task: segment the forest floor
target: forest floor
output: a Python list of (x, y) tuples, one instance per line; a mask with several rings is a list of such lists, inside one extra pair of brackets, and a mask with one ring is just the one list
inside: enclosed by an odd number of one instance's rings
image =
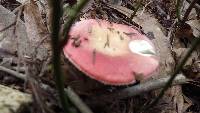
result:
[[(10, 46), (0, 47), (0, 65), (23, 75), (28, 74), (38, 76), (31, 76), (28, 81), (23, 78), (5, 71), (0, 70), (0, 84), (33, 95), (33, 102), (29, 113), (64, 113), (58, 101), (58, 95), (56, 92), (54, 78), (52, 74), (51, 54), (52, 54), (49, 37), (50, 31), (48, 10), (50, 10), (45, 0), (41, 0), (41, 2), (36, 2), (33, 6), (28, 3), (23, 3), (23, 0), (0, 0), (0, 5), (1, 5), (13, 14), (17, 14), (17, 17), (7, 17), (12, 18), (10, 23), (13, 25), (14, 29), (19, 31), (23, 36), (11, 31), (8, 32), (7, 37), (11, 37)], [(90, 0), (88, 4), (84, 7), (76, 21), (82, 20), (90, 18), (107, 20), (111, 22), (137, 27), (139, 29), (152, 40), (157, 48), (161, 63), (160, 70), (155, 74), (168, 74), (172, 72), (183, 55), (183, 54), (191, 45), (192, 40), (200, 36), (200, 4), (198, 1), (189, 16), (185, 24), (178, 28), (174, 25), (177, 21), (176, 8), (176, 4), (175, 0), (144, 0), (140, 3), (140, 7), (134, 17), (130, 17), (136, 9), (139, 3), (134, 0)], [(78, 70), (62, 55), (62, 70), (67, 75), (73, 75), (73, 77), (65, 76), (65, 85), (70, 86), (89, 107), (94, 113), (139, 113), (141, 109), (141, 106), (148, 104), (157, 96), (160, 90), (156, 90), (140, 94), (136, 96), (129, 96), (128, 98), (116, 97), (114, 100), (101, 96), (105, 94), (111, 94), (114, 92), (122, 90), (135, 85), (140, 84), (140, 82), (132, 85), (122, 86), (113, 86), (105, 85), (96, 81), (86, 77), (83, 73)], [(179, 85), (170, 88), (158, 104), (148, 111), (143, 111), (146, 113), (200, 113), (200, 47), (198, 47), (183, 67), (181, 73), (185, 75), (189, 82)], [(185, 0), (181, 7), (182, 7), (181, 13), (184, 14), (189, 6), (188, 0)], [(78, 107), (72, 102), (69, 103), (73, 112), (80, 112)], [(63, 6), (72, 5), (76, 3), (72, 0), (64, 0)], [(36, 50), (31, 48), (35, 46), (29, 46), (31, 41), (33, 41), (35, 45), (42, 44), (38, 46), (39, 50), (35, 54)], [(29, 37), (29, 40), (15, 37), (23, 37), (25, 33), (23, 32), (27, 32), (25, 37)], [(68, 15), (66, 13), (63, 17), (63, 22), (67, 20)], [(33, 60), (29, 59), (29, 54), (37, 58)], [(19, 27), (21, 25), (21, 21), (25, 27), (26, 31), (23, 31), (24, 28)], [(3, 45), (6, 41), (0, 39), (0, 45)], [(162, 32), (156, 32), (156, 28), (162, 29)], [(3, 21), (0, 21), (0, 33), (5, 31), (1, 31), (1, 25)], [(22, 58), (24, 53), (27, 55), (26, 58)], [(20, 20), (20, 22), (11, 23), (16, 20)], [(27, 66), (32, 68), (32, 70), (26, 69)], [(95, 97), (103, 97), (99, 99)], [(150, 29), (153, 31), (146, 31)], [(22, 112), (15, 112), (18, 113), (24, 113)], [(44, 34), (39, 34), (41, 32)], [(29, 50), (27, 54), (25, 53)]]

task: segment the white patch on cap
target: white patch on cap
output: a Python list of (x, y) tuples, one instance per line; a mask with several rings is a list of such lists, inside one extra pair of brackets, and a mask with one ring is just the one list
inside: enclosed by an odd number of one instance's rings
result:
[(156, 54), (155, 49), (154, 51), (154, 47), (152, 47), (152, 45), (148, 42), (144, 40), (133, 40), (129, 42), (129, 48), (131, 51), (131, 52), (139, 54), (145, 56), (151, 56)]
[[(90, 41), (90, 46), (91, 44), (92, 48), (95, 48), (97, 52), (98, 52), (111, 56), (121, 56), (125, 54), (129, 53), (128, 44), (130, 39), (125, 35), (121, 35), (123, 34), (119, 31), (119, 34), (115, 29), (111, 30), (107, 29), (109, 28), (102, 28), (98, 26), (94, 26), (92, 29)], [(123, 37), (123, 40), (120, 38)]]

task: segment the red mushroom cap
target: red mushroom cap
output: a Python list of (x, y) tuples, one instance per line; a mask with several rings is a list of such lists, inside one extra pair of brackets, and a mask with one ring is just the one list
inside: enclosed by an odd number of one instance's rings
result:
[(159, 64), (158, 59), (155, 54), (155, 50), (153, 45), (149, 39), (144, 35), (140, 33), (136, 30), (129, 26), (124, 25), (120, 24), (112, 23), (102, 20), (88, 19), (90, 20), (84, 20), (76, 23), (71, 29), (69, 35), (69, 42), (65, 46), (63, 50), (66, 57), (80, 70), (90, 77), (106, 84), (115, 85), (122, 85), (134, 83), (137, 77), (144, 79), (149, 78), (154, 71), (155, 71)]

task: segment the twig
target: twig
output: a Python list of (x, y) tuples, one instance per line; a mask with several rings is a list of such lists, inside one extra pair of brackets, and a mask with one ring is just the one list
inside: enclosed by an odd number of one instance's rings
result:
[(176, 15), (178, 19), (179, 22), (181, 19), (181, 12), (180, 14), (182, 0), (177, 0), (176, 7)]
[(3, 71), (8, 73), (14, 76), (23, 80), (26, 80), (26, 75), (18, 73), (18, 72), (12, 70), (2, 66), (0, 66), (0, 71)]
[(17, 38), (17, 55), (19, 56), (17, 62), (17, 71), (19, 74), (19, 67), (20, 69), (19, 65), (20, 67), (20, 62), (22, 58), (21, 59), (22, 55), (21, 57), (20, 52), (19, 44), (20, 40), (17, 34), (17, 30), (19, 30), (17, 28), (19, 24), (21, 15), (22, 15), (24, 7), (24, 5), (22, 5), (22, 6), (18, 11), (17, 15), (16, 16), (16, 22), (13, 30), (13, 34), (15, 38), (16, 40)]
[[(65, 88), (66, 93), (73, 104), (76, 105), (77, 108), (83, 113), (93, 113), (85, 103), (84, 105), (84, 103), (78, 95), (69, 87), (67, 89)], [(23, 74), (19, 74), (15, 71), (8, 69), (2, 66), (0, 66), (0, 71), (3, 71), (8, 73), (11, 74), (11, 75), (16, 77), (22, 80), (26, 81), (27, 77), (27, 75)], [(42, 83), (42, 86), (46, 85)], [(32, 86), (34, 86), (33, 84)], [(40, 100), (39, 98), (38, 100)]]
[(20, 6), (20, 8), (17, 12), (17, 14), (15, 18), (15, 22), (16, 21), (13, 31), (13, 35), (14, 33), (15, 38), (17, 38), (16, 31), (18, 25), (20, 20), (20, 16), (22, 15), (24, 7), (24, 6), (23, 4), (21, 8)]
[(51, 15), (52, 13), (51, 17), (52, 18), (51, 21), (52, 32), (51, 37), (52, 39), (51, 43), (53, 51), (53, 59), (52, 57), (53, 62), (53, 66), (55, 79), (59, 94), (61, 103), (65, 113), (69, 113), (72, 111), (69, 109), (69, 105), (67, 96), (65, 91), (64, 90), (64, 81), (61, 71), (60, 61), (60, 57), (61, 51), (63, 47), (68, 40), (68, 38), (67, 36), (70, 30), (71, 26), (75, 20), (77, 16), (80, 11), (85, 5), (89, 0), (82, 0), (78, 2), (77, 6), (73, 7), (74, 8), (73, 12), (70, 13), (69, 18), (64, 27), (64, 29), (62, 32), (64, 38), (62, 39), (59, 38), (60, 26), (60, 19), (62, 15), (61, 16), (62, 11), (61, 4), (62, 0), (56, 0), (58, 1), (52, 0), (48, 2), (51, 4), (51, 7), (52, 10)]
[(132, 20), (133, 18), (136, 14), (141, 5), (142, 1), (143, 0), (139, 0), (141, 1), (138, 1), (137, 5), (134, 11), (131, 15), (130, 19)]
[(64, 45), (68, 42), (68, 36), (67, 36), (73, 23), (75, 20), (78, 14), (81, 10), (90, 0), (80, 0), (76, 6), (72, 8), (74, 9), (69, 13), (69, 17), (67, 22), (64, 24), (63, 35), (63, 39), (61, 41), (60, 45), (60, 49), (62, 49)]
[(41, 94), (40, 85), (38, 81), (37, 80), (37, 76), (38, 72), (37, 68), (38, 64), (37, 66), (38, 63), (35, 62), (34, 59), (30, 58), (30, 59), (29, 58), (25, 59), (22, 60), (24, 60), (24, 64), (26, 68), (25, 71), (25, 73), (27, 77), (27, 81), (31, 87), (32, 91), (33, 102), (37, 104), (36, 105), (40, 106), (38, 107), (38, 111), (39, 109), (41, 113), (51, 113), (53, 112), (49, 109), (47, 109), (46, 104), (44, 101), (44, 97)]
[[(143, 83), (130, 87), (126, 88), (121, 90), (116, 93), (108, 94), (106, 95), (106, 94), (102, 96), (94, 97), (95, 98), (104, 98), (106, 96), (106, 97), (110, 97), (109, 99), (114, 97), (120, 99), (122, 99), (130, 97), (141, 94), (145, 92), (146, 92), (158, 89), (163, 87), (167, 83), (171, 76), (169, 74), (169, 76), (162, 78), (152, 80), (146, 81), (148, 82)], [(174, 80), (172, 84), (173, 85), (177, 85), (184, 84), (188, 82), (190, 82), (190, 80), (186, 78), (185, 77), (183, 74), (178, 74)], [(8, 73), (22, 80), (26, 80), (26, 75), (22, 74), (21, 73), (19, 77), (18, 74), (18, 73), (12, 70), (6, 68), (2, 66), (0, 66), (0, 71), (3, 71)], [(65, 89), (65, 90), (67, 93), (69, 95), (69, 93), (72, 94), (71, 89)], [(74, 98), (74, 96), (69, 96), (71, 98)]]
[(47, 113), (47, 111), (45, 109), (44, 101), (43, 100), (43, 96), (41, 96), (40, 92), (38, 90), (38, 82), (29, 75), (28, 78), (28, 80), (30, 84), (32, 90), (33, 96), (36, 102), (36, 103), (41, 110), (42, 113)]
[(190, 48), (182, 58), (175, 69), (171, 76), (171, 77), (164, 87), (161, 91), (159, 95), (157, 96), (159, 97), (154, 98), (156, 99), (152, 101), (149, 105), (145, 106), (143, 110), (146, 110), (152, 107), (158, 102), (161, 97), (162, 99), (162, 97), (167, 89), (169, 88), (173, 81), (176, 77), (179, 72), (182, 68), (185, 63), (188, 59), (192, 52), (193, 52), (200, 42), (200, 37), (196, 38), (195, 38), (193, 43), (192, 44), (191, 48)]
[[(199, 4), (195, 4), (195, 6), (194, 7), (198, 9), (199, 11), (200, 9), (200, 5)], [(191, 0), (185, 0), (189, 3), (191, 3)]]
[[(157, 89), (164, 87), (166, 83), (167, 83), (170, 78), (170, 76), (167, 76), (167, 77), (154, 80), (151, 80), (147, 82), (143, 83), (130, 87), (123, 89), (115, 93), (99, 96), (93, 97), (92, 100), (93, 104), (100, 104), (95, 101), (98, 100), (103, 100), (107, 99), (106, 102), (112, 102), (114, 98), (115, 99), (122, 99), (130, 97), (137, 95), (143, 94), (143, 93)], [(76, 105), (79, 110), (83, 113), (91, 113), (91, 109), (90, 111), (87, 105), (82, 105), (84, 104), (80, 98), (76, 96), (79, 96), (72, 90), (68, 88), (69, 89), (65, 89), (66, 92), (69, 98), (72, 102), (75, 106)], [(26, 75), (22, 74), (18, 74), (18, 73), (14, 71), (1, 66), (0, 65), (0, 70), (3, 71), (4, 71), (10, 74), (23, 80), (26, 80)], [(190, 81), (181, 74), (178, 74), (174, 81), (172, 85), (177, 85), (184, 84)]]
[(183, 20), (182, 18), (181, 22), (184, 23), (186, 22), (189, 15), (192, 9), (192, 7), (193, 9), (195, 5), (198, 0), (193, 0), (190, 4), (184, 15)]
[[(170, 76), (167, 76), (167, 77), (151, 80), (147, 81), (147, 82), (136, 85), (120, 90), (116, 92), (113, 92), (108, 94), (104, 94), (101, 96), (97, 96), (92, 98), (92, 102), (94, 102), (94, 103), (91, 104), (95, 104), (95, 101), (96, 100), (100, 100), (104, 102), (113, 102), (114, 99), (124, 99), (130, 97), (131, 97), (142, 94), (146, 92), (147, 92), (161, 88), (163, 88), (170, 78)], [(184, 84), (188, 82), (189, 82), (189, 78), (188, 80), (184, 75), (180, 74), (178, 74), (174, 81), (172, 85), (177, 85)]]
[[(170, 78), (170, 76), (167, 76), (167, 77), (154, 80), (151, 80), (145, 83), (142, 83), (138, 85), (124, 89), (120, 91), (119, 92), (117, 95), (120, 95), (119, 98), (124, 98), (131, 97), (137, 95), (145, 93), (143, 92), (148, 92), (154, 90), (164, 87), (166, 83), (167, 83)], [(177, 85), (184, 84), (189, 81), (187, 80), (189, 79), (186, 79), (184, 75), (180, 74), (179, 73), (173, 82), (172, 85)]]
[(38, 76), (41, 77), (43, 76), (48, 69), (48, 66), (51, 61), (51, 58), (48, 58), (47, 60), (43, 62), (42, 68)]
[(21, 11), (21, 7), (22, 8), (29, 2), (27, 1), (23, 3), (12, 11), (13, 13), (17, 13), (20, 9)]
[(53, 70), (53, 76), (54, 74), (56, 84), (58, 91), (61, 104), (65, 113), (70, 113), (69, 106), (68, 98), (67, 97), (64, 90), (64, 80), (61, 71), (61, 67), (60, 63), (61, 57), (60, 59), (61, 49), (59, 47), (59, 39), (60, 23), (60, 19), (62, 15), (61, 14), (62, 10), (61, 5), (62, 0), (50, 0), (47, 2), (49, 2), (51, 9), (51, 25), (52, 29), (51, 38), (51, 43), (53, 54), (52, 53)]
[(146, 4), (145, 5), (143, 8), (143, 9), (140, 14), (141, 16), (143, 14), (147, 6), (153, 2), (154, 1), (151, 1)]
[[(131, 97), (142, 94), (146, 92), (158, 89), (164, 87), (166, 83), (167, 83), (170, 78), (170, 76), (168, 76), (166, 77), (148, 81), (144, 83), (139, 84), (134, 86), (123, 89), (119, 91), (110, 93), (108, 94), (104, 94), (101, 96), (92, 97), (92, 98), (88, 100), (92, 101), (92, 104), (101, 104), (98, 102), (96, 102), (96, 100), (100, 100), (104, 102), (113, 102), (114, 99), (124, 99), (130, 97)], [(84, 104), (80, 98), (79, 98), (77, 94), (74, 94), (73, 90), (69, 89), (65, 89), (66, 92), (69, 98), (74, 105), (76, 105), (79, 110), (83, 112), (81, 113), (90, 113), (91, 110), (87, 110), (90, 109), (86, 106), (88, 105), (81, 105)], [(173, 82), (172, 86), (173, 85), (177, 85), (184, 84), (191, 81), (189, 79), (185, 78), (185, 76), (181, 74), (178, 74)], [(19, 74), (22, 76), (18, 76), (18, 73), (9, 69), (7, 69), (5, 70), (3, 66), (3, 69), (1, 68), (2, 66), (0, 66), (0, 70), (7, 72), (23, 80), (25, 80), (26, 79), (26, 75), (22, 74)], [(43, 84), (41, 85), (46, 85), (44, 84)]]
[(72, 103), (73, 101), (73, 103), (77, 108), (78, 106), (78, 110), (79, 109), (81, 113), (93, 113), (89, 108), (80, 98), (69, 86), (66, 90), (65, 88), (65, 90), (68, 96), (71, 101)]
[(36, 58), (39, 51), (39, 47), (43, 44), (41, 43), (45, 43), (43, 42), (49, 38), (49, 34), (45, 35), (40, 41), (41, 42), (37, 42), (39, 43), (34, 47), (34, 56), (32, 56)]
[(15, 21), (6, 27), (0, 30), (0, 32), (2, 32), (10, 28), (15, 25), (17, 21)]

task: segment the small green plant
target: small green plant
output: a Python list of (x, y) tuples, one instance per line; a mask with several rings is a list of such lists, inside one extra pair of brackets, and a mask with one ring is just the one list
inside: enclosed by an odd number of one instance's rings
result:
[(74, 6), (73, 7), (70, 14), (69, 15), (68, 20), (65, 24), (64, 30), (62, 31), (63, 37), (60, 36), (59, 33), (61, 31), (60, 27), (61, 28), (60, 22), (62, 15), (62, 8), (61, 3), (62, 5), (62, 0), (49, 0), (48, 3), (49, 1), (51, 12), (51, 26), (52, 30), (51, 35), (51, 44), (53, 53), (52, 55), (53, 69), (53, 73), (58, 91), (61, 104), (65, 113), (72, 113), (72, 111), (70, 109), (69, 101), (66, 94), (64, 90), (64, 81), (61, 70), (60, 59), (61, 59), (60, 57), (63, 45), (67, 42), (68, 38), (67, 34), (68, 34), (69, 31), (71, 26), (76, 18), (78, 14), (83, 7), (89, 0), (81, 0)]

